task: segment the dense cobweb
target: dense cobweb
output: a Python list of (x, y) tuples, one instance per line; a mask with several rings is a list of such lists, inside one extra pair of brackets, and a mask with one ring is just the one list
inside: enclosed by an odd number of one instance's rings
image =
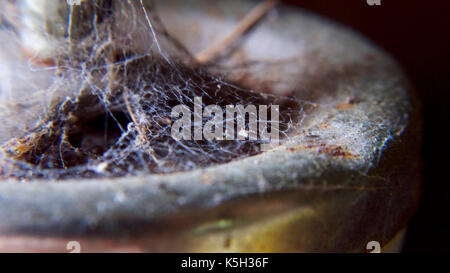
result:
[[(37, 124), (20, 135), (13, 138), (3, 144), (0, 156), (1, 164), (0, 175), (4, 177), (27, 178), (60, 179), (75, 177), (113, 177), (146, 173), (169, 173), (209, 166), (260, 153), (261, 144), (267, 140), (180, 140), (173, 137), (170, 130), (174, 121), (171, 115), (172, 109), (177, 105), (184, 105), (193, 110), (195, 97), (201, 97), (203, 106), (214, 104), (225, 110), (226, 105), (268, 105), (270, 113), (271, 105), (279, 105), (280, 113), (279, 125), (281, 138), (286, 137), (295, 123), (301, 119), (303, 105), (299, 100), (265, 94), (239, 87), (217, 74), (209, 73), (207, 67), (200, 65), (181, 44), (169, 35), (158, 18), (154, 6), (148, 1), (94, 1), (83, 1), (81, 6), (67, 7), (68, 21), (64, 38), (56, 53), (45, 68), (33, 68), (51, 70), (55, 78), (44, 92), (55, 94), (45, 109), (41, 111)], [(5, 18), (1, 26), (8, 26)], [(209, 118), (203, 118), (203, 125)], [(270, 125), (270, 114), (267, 118)]]

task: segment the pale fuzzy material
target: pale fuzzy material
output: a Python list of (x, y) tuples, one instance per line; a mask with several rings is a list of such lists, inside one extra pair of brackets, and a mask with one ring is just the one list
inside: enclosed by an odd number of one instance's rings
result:
[[(238, 87), (223, 80), (219, 73), (212, 75), (203, 68), (195, 66), (193, 57), (175, 40), (168, 34), (156, 15), (156, 11), (149, 1), (113, 1), (112, 15), (86, 13), (84, 18), (93, 15), (91, 20), (76, 23), (76, 9), (53, 9), (53, 12), (67, 12), (67, 31), (47, 32), (36, 41), (36, 47), (30, 49), (30, 39), (23, 39), (30, 31), (38, 35), (41, 28), (34, 28), (28, 19), (17, 34), (6, 30), (7, 42), (1, 44), (12, 52), (2, 57), (4, 67), (1, 105), (10, 110), (2, 113), (10, 122), (1, 125), (1, 140), (10, 142), (3, 146), (3, 167), (0, 171), (4, 176), (20, 178), (55, 178), (132, 175), (138, 172), (151, 173), (166, 173), (189, 170), (259, 153), (259, 141), (200, 141), (184, 142), (173, 139), (170, 133), (171, 121), (167, 121), (173, 107), (178, 104), (191, 105), (195, 96), (204, 96), (204, 104), (233, 105), (262, 104), (282, 104), (281, 122), (287, 122), (281, 133), (285, 135), (305, 107), (300, 101), (263, 95)], [(120, 129), (121, 135), (114, 139), (108, 139), (107, 128), (118, 127), (110, 136)], [(105, 123), (83, 128), (94, 121), (98, 123), (98, 118), (105, 118)], [(26, 8), (23, 16), (30, 16), (30, 10)], [(50, 16), (50, 24), (60, 16)], [(94, 149), (105, 150), (94, 154)], [(110, 118), (115, 124), (107, 124)], [(124, 121), (124, 114), (129, 119)]]

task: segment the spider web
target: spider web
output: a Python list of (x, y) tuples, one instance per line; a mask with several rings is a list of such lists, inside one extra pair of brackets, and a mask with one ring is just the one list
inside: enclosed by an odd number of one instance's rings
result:
[[(46, 107), (40, 110), (36, 125), (4, 143), (0, 155), (1, 165), (0, 176), (24, 179), (36, 178), (49, 179), (62, 179), (74, 177), (113, 177), (153, 173), (167, 173), (190, 170), (222, 163), (260, 153), (260, 144), (268, 142), (260, 140), (177, 140), (171, 136), (171, 126), (174, 121), (171, 117), (172, 108), (177, 105), (184, 105), (193, 110), (195, 97), (202, 97), (203, 108), (214, 103), (224, 109), (226, 105), (269, 105), (279, 105), (280, 111), (279, 127), (281, 140), (287, 138), (294, 126), (301, 118), (305, 104), (292, 98), (269, 95), (241, 88), (225, 79), (226, 71), (217, 74), (218, 68), (211, 69), (198, 64), (182, 44), (169, 35), (160, 21), (154, 6), (150, 1), (92, 1), (82, 1), (82, 6), (68, 6), (66, 32), (60, 47), (53, 49), (55, 56), (51, 58), (53, 66), (32, 68), (49, 71), (52, 80), (41, 92), (52, 97), (45, 102)], [(9, 36), (17, 38), (16, 30), (8, 30)], [(6, 29), (9, 24), (4, 18), (1, 25)], [(271, 125), (270, 114), (265, 122)], [(210, 119), (203, 117), (203, 124)]]

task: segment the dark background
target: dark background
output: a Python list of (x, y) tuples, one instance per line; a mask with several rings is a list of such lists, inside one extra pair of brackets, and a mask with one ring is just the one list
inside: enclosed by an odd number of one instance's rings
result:
[(423, 162), (423, 191), (420, 209), (413, 218), (408, 231), (404, 248), (404, 252), (435, 251), (450, 251), (450, 179), (448, 179), (450, 171), (450, 132), (449, 128), (450, 117), (450, 1), (400, 0), (381, 0), (381, 6), (369, 6), (365, 0), (285, 0), (285, 2), (305, 8), (350, 26), (363, 34), (394, 56), (401, 64), (418, 90), (424, 111), (423, 112), (424, 126), (422, 154)]

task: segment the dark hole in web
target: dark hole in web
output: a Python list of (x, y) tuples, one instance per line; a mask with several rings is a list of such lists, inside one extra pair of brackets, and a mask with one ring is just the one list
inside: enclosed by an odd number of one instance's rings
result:
[(130, 121), (128, 115), (123, 112), (113, 112), (109, 113), (105, 113), (88, 119), (80, 119), (76, 126), (79, 128), (76, 132), (73, 132), (68, 135), (68, 140), (71, 145), (72, 146), (81, 150), (94, 156), (100, 156), (117, 142), (117, 141), (126, 129), (128, 124)]

